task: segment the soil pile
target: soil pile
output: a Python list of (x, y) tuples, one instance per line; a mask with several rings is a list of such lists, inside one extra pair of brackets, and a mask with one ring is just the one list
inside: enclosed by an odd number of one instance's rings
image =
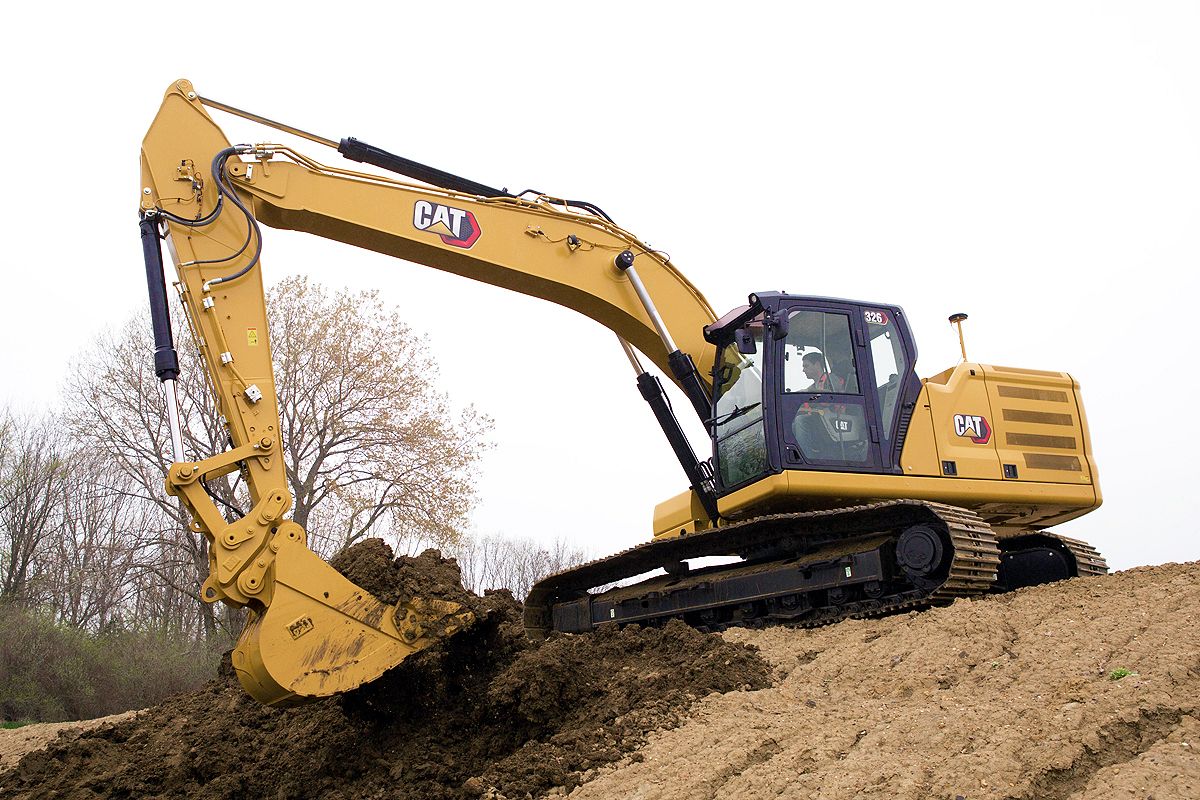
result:
[(782, 629), (726, 632), (727, 640), (754, 644), (778, 668), (777, 684), (764, 691), (707, 698), (683, 726), (656, 736), (631, 760), (576, 789), (571, 800), (617, 799), (884, 798), (891, 800), (1198, 800), (1200, 790), (1200, 563), (1141, 568), (1100, 578), (1079, 579), (888, 619), (846, 622), (811, 631)]
[(623, 758), (644, 743), (648, 731), (677, 723), (686, 706), (711, 693), (767, 687), (771, 670), (750, 647), (697, 633), (679, 623), (655, 630), (632, 628), (585, 637), (558, 637), (536, 646), (524, 639), (520, 605), (506, 592), (477, 597), (463, 590), (457, 566), (434, 551), (394, 559), (390, 550), (376, 539), (353, 548), (330, 562), (348, 577), (390, 603), (417, 595), (461, 602), (474, 611), (480, 622), (441, 645), (416, 654), (379, 680), (346, 695), (291, 710), (268, 710), (246, 696), (229, 669), (196, 692), (179, 696), (123, 722), (93, 730), (25, 757), (15, 769), (0, 776), (0, 797), (33, 798), (235, 797), (440, 799), (508, 796), (520, 798), (554, 787), (573, 787), (597, 768)]
[(126, 719), (138, 712), (132, 711), (85, 721), (41, 723), (26, 725), (19, 728), (0, 730), (0, 772), (12, 767), (25, 755), (32, 751), (42, 749), (61, 736), (73, 739), (86, 730)]

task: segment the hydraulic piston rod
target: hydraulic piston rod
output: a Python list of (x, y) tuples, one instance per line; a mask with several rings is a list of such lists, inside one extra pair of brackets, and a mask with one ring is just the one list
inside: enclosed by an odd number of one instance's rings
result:
[(616, 256), (614, 265), (626, 275), (664, 345), (668, 354), (668, 362), (673, 374), (701, 420), (706, 422), (711, 415), (710, 400), (691, 356), (681, 351), (674, 341), (655, 305), (634, 267), (634, 254), (629, 250), (624, 250)]
[(176, 387), (176, 382), (179, 374), (178, 357), (173, 341), (158, 227), (158, 214), (142, 214), (140, 225), (155, 348), (154, 357), (155, 373), (162, 383), (172, 446), (172, 455), (175, 462), (184, 462), (181, 427)]

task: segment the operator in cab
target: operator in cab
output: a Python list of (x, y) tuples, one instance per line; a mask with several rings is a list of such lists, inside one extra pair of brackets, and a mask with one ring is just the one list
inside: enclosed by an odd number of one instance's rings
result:
[(823, 354), (813, 351), (804, 354), (802, 360), (803, 373), (811, 382), (804, 391), (811, 392), (838, 392), (844, 390), (846, 384), (845, 379), (830, 374), (826, 367)]

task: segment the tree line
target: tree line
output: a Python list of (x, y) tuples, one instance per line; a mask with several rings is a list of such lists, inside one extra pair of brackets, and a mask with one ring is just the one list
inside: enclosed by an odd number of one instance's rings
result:
[[(456, 410), (436, 386), (436, 364), (427, 339), (417, 335), (373, 292), (333, 291), (303, 278), (292, 278), (268, 290), (271, 333), (287, 475), (295, 500), (291, 516), (309, 531), (309, 546), (324, 557), (367, 537), (380, 536), (400, 554), (434, 546), (458, 558), (470, 589), (509, 588), (521, 600), (535, 579), (584, 560), (584, 554), (560, 541), (546, 547), (532, 540), (467, 534), (482, 459), (490, 445), (491, 420), (472, 408)], [(199, 601), (199, 588), (208, 571), (207, 541), (189, 530), (185, 512), (163, 489), (163, 477), (171, 460), (168, 428), (152, 363), (153, 344), (145, 317), (139, 316), (97, 339), (73, 364), (59, 407), (41, 414), (0, 409), (0, 608), (32, 610), (61, 626), (95, 632), (133, 629), (192, 642), (225, 643), (235, 638), (242, 620), (237, 611)], [(227, 449), (228, 438), (215, 413), (197, 351), (184, 331), (176, 331), (181, 367), (179, 394), (186, 452), (196, 460)], [(236, 474), (209, 483), (210, 491), (231, 522), (251, 505), (246, 488)]]

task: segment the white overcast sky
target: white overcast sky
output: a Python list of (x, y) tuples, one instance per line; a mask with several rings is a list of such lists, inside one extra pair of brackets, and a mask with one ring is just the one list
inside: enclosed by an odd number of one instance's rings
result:
[[(71, 358), (99, 332), (136, 312), (146, 297), (136, 222), (139, 143), (169, 83), (186, 76), (203, 94), (335, 139), (350, 135), (491, 185), (538, 189), (592, 201), (672, 259), (722, 314), (754, 291), (776, 290), (892, 302), (906, 307), (920, 346), (919, 374), (935, 374), (958, 360), (958, 344), (946, 316), (965, 310), (968, 353), (974, 361), (1069, 371), (1081, 381), (1106, 504), (1060, 530), (1098, 545), (1115, 568), (1200, 558), (1194, 502), (1197, 493), (1197, 268), (1200, 256), (1200, 8), (1196, 3), (527, 3), (349, 4), (216, 4), (19, 4), (6, 10), (0, 65), (4, 91), (4, 282), (0, 334), (4, 400), (26, 409), (56, 403)], [(582, 317), (535, 300), (301, 234), (267, 231), (264, 259), (267, 281), (302, 272), (334, 287), (379, 288), (436, 350), (444, 391), (494, 417), (496, 448), (488, 457), (474, 524), (479, 532), (566, 538), (598, 556), (646, 539), (654, 504), (682, 490), (686, 482), (633, 385), (633, 376), (611, 333)], [(217, 116), (234, 141), (280, 138), (238, 120)], [(337, 156), (305, 144), (320, 161)]]

